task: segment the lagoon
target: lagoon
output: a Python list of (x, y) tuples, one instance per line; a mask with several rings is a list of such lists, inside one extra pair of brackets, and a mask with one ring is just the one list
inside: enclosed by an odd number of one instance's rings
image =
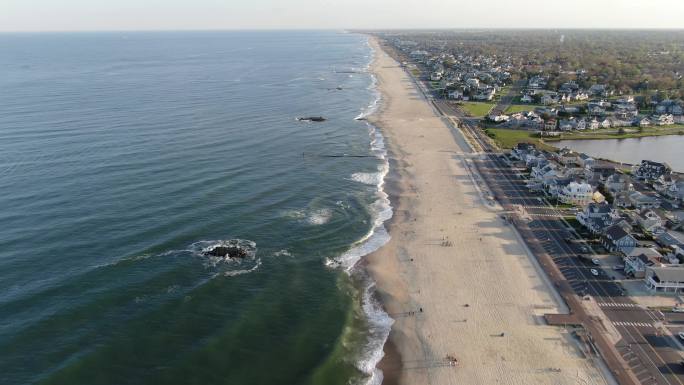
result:
[(553, 145), (560, 148), (566, 147), (576, 151), (582, 152), (594, 157), (598, 157), (626, 163), (636, 164), (645, 159), (663, 162), (667, 162), (675, 171), (684, 172), (684, 136), (678, 135), (670, 136), (646, 137), (639, 138), (617, 139), (585, 140), (562, 140), (558, 142), (552, 142)]

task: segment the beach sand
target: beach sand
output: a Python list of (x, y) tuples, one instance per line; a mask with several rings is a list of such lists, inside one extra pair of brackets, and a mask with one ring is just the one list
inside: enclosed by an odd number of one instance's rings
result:
[[(496, 209), (485, 205), (465, 166), (466, 159), (471, 156), (457, 141), (458, 134), (451, 132), (415, 87), (407, 73), (370, 38), (377, 55), (373, 67), (383, 99), (381, 109), (369, 119), (383, 131), (390, 152), (392, 168), (388, 183), (394, 209), (394, 217), (388, 227), (392, 239), (379, 250), (367, 257), (367, 268), (377, 282), (378, 293), (386, 309), (395, 320), (380, 368), (384, 371), (384, 384), (602, 384), (608, 382), (594, 363), (584, 356), (567, 330), (545, 325), (542, 314), (567, 311), (557, 300), (533, 259), (519, 240), (514, 230), (505, 224)], [(452, 354), (459, 362), (452, 367), (445, 358)]]

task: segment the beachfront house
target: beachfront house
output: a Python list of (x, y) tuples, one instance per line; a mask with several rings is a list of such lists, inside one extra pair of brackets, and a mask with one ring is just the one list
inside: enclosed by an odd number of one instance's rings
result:
[(577, 182), (573, 181), (566, 185), (561, 191), (558, 197), (560, 201), (566, 204), (571, 204), (580, 206), (584, 206), (592, 202), (593, 198), (593, 187), (589, 184), (585, 182)]
[(592, 202), (587, 205), (584, 210), (581, 211), (576, 214), (576, 218), (580, 224), (588, 229), (593, 234), (600, 234), (614, 222), (618, 217), (616, 212), (611, 205), (605, 202), (598, 203)]
[(652, 266), (660, 264), (663, 257), (661, 254), (654, 249), (650, 248), (636, 247), (628, 252), (624, 258), (625, 266), (624, 271), (626, 276), (637, 278), (645, 278), (646, 268)]
[(628, 233), (621, 227), (617, 225), (613, 225), (607, 229), (601, 239), (601, 244), (608, 250), (612, 252), (624, 252), (637, 246), (638, 242), (633, 236)]
[(678, 293), (684, 291), (684, 265), (664, 265), (647, 267), (645, 275), (645, 284), (647, 289), (654, 293), (658, 292), (663, 293)]
[(543, 181), (544, 179), (558, 175), (558, 167), (555, 163), (549, 162), (544, 163), (546, 164), (540, 164), (532, 168), (530, 176), (537, 181)]

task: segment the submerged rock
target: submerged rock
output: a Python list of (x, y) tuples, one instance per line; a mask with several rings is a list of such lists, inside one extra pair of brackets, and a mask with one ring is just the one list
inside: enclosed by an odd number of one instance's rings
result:
[(224, 241), (218, 244), (210, 246), (202, 250), (202, 254), (206, 256), (210, 256), (233, 259), (234, 258), (242, 259), (256, 256), (255, 255), (256, 251), (255, 242), (235, 239), (234, 240)]
[(303, 117), (297, 118), (298, 121), (302, 121), (319, 122), (323, 122), (327, 120), (326, 118), (319, 116), (314, 116), (310, 117)]
[(204, 254), (213, 256), (233, 258), (245, 258), (248, 256), (247, 252), (239, 247), (235, 246), (217, 246), (212, 249), (205, 252)]

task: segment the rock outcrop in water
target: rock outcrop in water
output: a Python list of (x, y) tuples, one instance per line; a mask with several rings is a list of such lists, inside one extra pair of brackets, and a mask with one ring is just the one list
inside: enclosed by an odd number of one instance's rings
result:
[(234, 258), (245, 258), (248, 256), (247, 252), (239, 247), (235, 246), (217, 246), (212, 249), (205, 252), (204, 254), (212, 256)]
[(299, 121), (320, 122), (325, 122), (327, 119), (323, 117), (319, 116), (313, 116), (311, 117), (301, 117), (296, 119)]
[(254, 242), (236, 239), (234, 240), (224, 241), (218, 244), (206, 248), (201, 251), (204, 256), (209, 256), (234, 259), (233, 258), (241, 259), (254, 257), (256, 250)]

